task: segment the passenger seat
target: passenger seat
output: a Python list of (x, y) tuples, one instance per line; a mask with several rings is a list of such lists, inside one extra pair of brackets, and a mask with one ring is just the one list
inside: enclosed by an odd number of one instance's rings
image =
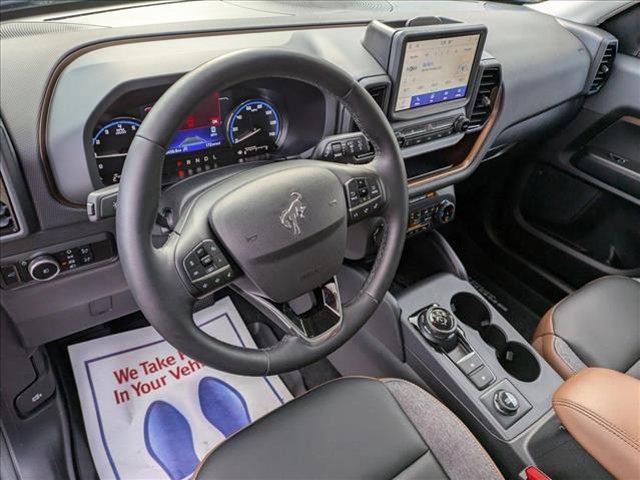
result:
[(640, 378), (640, 282), (627, 277), (617, 276), (606, 276), (591, 282), (562, 300), (548, 311), (541, 320), (533, 336), (532, 345), (565, 380), (586, 367), (602, 367), (628, 374), (636, 378)]

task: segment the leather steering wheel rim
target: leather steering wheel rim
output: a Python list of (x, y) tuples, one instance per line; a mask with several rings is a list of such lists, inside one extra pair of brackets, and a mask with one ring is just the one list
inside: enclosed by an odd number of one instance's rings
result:
[[(321, 59), (282, 49), (250, 49), (227, 54), (203, 64), (181, 78), (166, 91), (146, 117), (129, 149), (119, 187), (117, 217), (117, 241), (121, 264), (130, 289), (141, 310), (148, 320), (167, 341), (183, 353), (211, 367), (241, 375), (268, 375), (294, 370), (324, 357), (345, 343), (372, 315), (388, 290), (397, 269), (404, 242), (407, 222), (407, 182), (404, 164), (394, 133), (383, 113), (364, 88), (342, 69)], [(185, 285), (176, 267), (176, 247), (181, 241), (181, 231), (173, 231), (163, 247), (155, 248), (152, 243), (152, 235), (161, 193), (161, 182), (165, 150), (183, 120), (205, 96), (213, 91), (221, 91), (240, 83), (265, 77), (288, 78), (312, 84), (337, 98), (349, 111), (361, 130), (373, 145), (374, 158), (367, 166), (340, 166), (312, 160), (295, 160), (333, 169), (340, 174), (350, 168), (356, 172), (369, 171), (379, 176), (385, 193), (385, 205), (380, 215), (384, 223), (382, 239), (373, 268), (358, 294), (342, 307), (342, 323), (332, 336), (317, 344), (310, 344), (293, 335), (285, 335), (279, 343), (267, 349), (251, 349), (227, 344), (207, 335), (194, 324), (192, 315), (195, 298)]]

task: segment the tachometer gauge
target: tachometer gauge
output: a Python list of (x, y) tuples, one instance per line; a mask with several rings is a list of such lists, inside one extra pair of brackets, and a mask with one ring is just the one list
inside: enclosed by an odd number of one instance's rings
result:
[(93, 146), (96, 163), (100, 177), (105, 185), (111, 185), (119, 182), (122, 170), (128, 149), (140, 126), (141, 122), (135, 118), (126, 117), (124, 118), (117, 118), (96, 129), (93, 138)]
[(270, 152), (276, 149), (281, 133), (281, 120), (277, 111), (271, 104), (263, 100), (254, 99), (243, 102), (234, 109), (229, 118), (227, 128), (229, 142), (238, 155), (256, 155)]

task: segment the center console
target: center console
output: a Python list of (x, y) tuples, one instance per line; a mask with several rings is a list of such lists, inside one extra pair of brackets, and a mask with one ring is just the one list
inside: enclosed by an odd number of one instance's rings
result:
[(503, 441), (510, 441), (529, 428), (551, 409), (551, 396), (563, 381), (508, 322), (466, 282), (451, 274), (438, 274), (400, 293), (398, 300), (403, 312), (401, 322), (408, 364), (429, 382), (452, 396), (488, 430)]

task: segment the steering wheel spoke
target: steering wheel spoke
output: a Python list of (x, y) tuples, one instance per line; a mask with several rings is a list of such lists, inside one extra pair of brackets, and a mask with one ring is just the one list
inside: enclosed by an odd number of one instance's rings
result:
[(316, 345), (332, 337), (341, 326), (343, 319), (343, 313), (337, 278), (334, 277), (323, 285), (289, 302), (281, 303), (274, 302), (264, 297), (240, 288), (234, 289), (241, 295), (282, 329), (285, 333), (299, 338), (304, 344)]

